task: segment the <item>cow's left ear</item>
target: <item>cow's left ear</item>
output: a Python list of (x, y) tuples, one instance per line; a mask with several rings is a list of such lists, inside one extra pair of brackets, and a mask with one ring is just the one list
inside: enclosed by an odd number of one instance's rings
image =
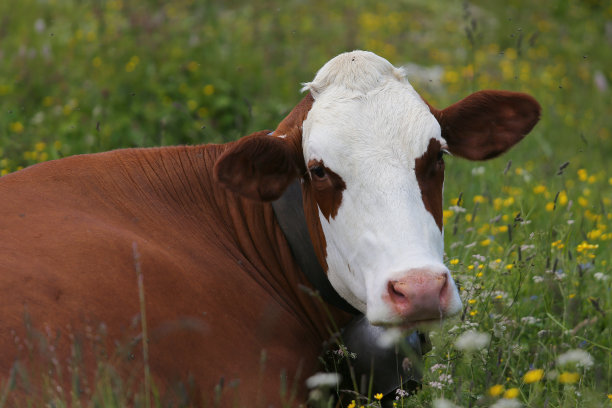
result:
[(294, 138), (273, 136), (271, 131), (261, 131), (242, 138), (233, 144), (219, 157), (214, 167), (214, 176), (215, 180), (231, 190), (248, 198), (261, 201), (272, 201), (280, 197), (287, 187), (300, 173), (300, 158)]
[(486, 90), (477, 92), (442, 110), (435, 109), (428, 104), (432, 113), (440, 124), (443, 138), (447, 141), (449, 151), (455, 155), (472, 160), (486, 160), (497, 156), (505, 152), (521, 140), (535, 125), (539, 120), (541, 108), (537, 101), (529, 95), (515, 92)]

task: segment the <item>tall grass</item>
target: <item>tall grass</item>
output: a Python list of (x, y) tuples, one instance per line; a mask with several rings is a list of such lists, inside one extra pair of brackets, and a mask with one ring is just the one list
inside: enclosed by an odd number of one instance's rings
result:
[[(612, 405), (612, 365), (610, 267), (612, 180), (610, 172), (612, 109), (609, 84), (612, 79), (612, 6), (603, 0), (565, 1), (454, 2), (407, 0), (395, 2), (247, 1), (120, 1), (27, 0), (0, 3), (0, 172), (4, 174), (34, 163), (73, 154), (133, 146), (228, 141), (255, 130), (273, 127), (299, 99), (300, 82), (308, 81), (325, 61), (342, 51), (357, 48), (372, 50), (398, 65), (411, 62), (412, 83), (430, 103), (441, 108), (478, 89), (497, 88), (529, 92), (543, 105), (543, 118), (529, 137), (500, 160), (472, 164), (453, 157), (447, 163), (444, 218), (447, 261), (460, 285), (465, 308), (460, 318), (443, 324), (432, 333), (434, 349), (425, 359), (424, 388), (415, 396), (396, 400), (401, 406), (463, 406), (599, 407)], [(490, 334), (485, 346), (472, 350), (464, 346), (465, 332)], [(565, 361), (576, 349), (589, 354), (592, 364)], [(120, 397), (98, 393), (98, 401), (126, 401)], [(10, 389), (10, 382), (3, 380), (2, 390)]]

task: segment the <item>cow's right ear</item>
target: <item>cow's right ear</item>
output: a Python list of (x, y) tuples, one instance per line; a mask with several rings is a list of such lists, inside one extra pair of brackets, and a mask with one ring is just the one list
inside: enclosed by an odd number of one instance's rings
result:
[(533, 128), (540, 118), (541, 108), (537, 101), (529, 95), (523, 93), (503, 91), (486, 90), (477, 92), (442, 110), (438, 110), (428, 104), (432, 113), (440, 124), (442, 136), (446, 141), (450, 152), (455, 155), (472, 160), (486, 160), (497, 156), (505, 152), (521, 140)]
[(303, 160), (301, 156), (300, 142), (295, 135), (274, 136), (270, 131), (261, 131), (242, 138), (233, 144), (219, 157), (214, 167), (214, 176), (215, 180), (229, 189), (247, 198), (262, 201), (272, 201), (278, 199), (293, 180), (298, 177), (303, 166)]

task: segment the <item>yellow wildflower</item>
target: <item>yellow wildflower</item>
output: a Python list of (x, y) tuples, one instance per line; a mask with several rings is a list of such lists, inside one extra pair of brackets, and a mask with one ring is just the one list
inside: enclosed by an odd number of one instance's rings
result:
[(194, 111), (198, 106), (198, 105), (197, 101), (193, 100), (188, 100), (187, 103), (187, 107), (188, 107), (190, 111)]
[(209, 111), (208, 110), (207, 108), (203, 107), (202, 107), (198, 109), (198, 115), (203, 118), (204, 117), (208, 116)]
[(356, 403), (355, 400), (352, 400), (350, 404), (349, 404), (347, 408), (354, 408), (356, 407)]
[(562, 240), (558, 240), (551, 243), (551, 245), (552, 248), (560, 249), (564, 248), (564, 244), (560, 241)]
[(10, 124), (10, 130), (15, 133), (21, 133), (24, 131), (24, 127), (22, 123), (18, 121)]
[(546, 192), (547, 189), (546, 186), (542, 185), (538, 185), (533, 188), (533, 193), (536, 194), (541, 194), (545, 192)]
[(588, 173), (587, 173), (586, 169), (579, 169), (577, 172), (579, 180), (582, 181), (587, 181), (588, 177)]
[(215, 91), (215, 89), (213, 85), (211, 84), (207, 84), (203, 89), (203, 93), (207, 96), (208, 96), (212, 95)]
[(543, 378), (544, 372), (542, 369), (532, 369), (534, 370), (530, 370), (523, 376), (523, 381), (528, 384), (538, 382)]
[(187, 65), (187, 69), (191, 72), (195, 72), (198, 69), (199, 65), (198, 63), (194, 61), (190, 61)]
[(559, 382), (565, 384), (570, 384), (575, 383), (580, 379), (580, 375), (578, 373), (574, 372), (569, 372), (565, 371), (560, 374), (559, 373), (558, 380)]
[(374, 396), (375, 399), (377, 400), (381, 400), (383, 398), (383, 394), (381, 393), (376, 393)]
[(456, 259), (452, 259), (448, 262), (452, 265), (457, 265), (459, 262), (459, 260), (455, 258)]
[(506, 390), (503, 395), (503, 398), (507, 399), (511, 399), (516, 398), (519, 394), (519, 389), (517, 388), (511, 388), (507, 390)]
[(488, 392), (490, 396), (495, 397), (499, 396), (500, 395), (504, 392), (504, 386), (500, 384), (497, 384), (489, 388)]
[(490, 239), (484, 239), (486, 240), (482, 240), (480, 243), (481, 246), (489, 246), (491, 242)]
[(557, 200), (557, 201), (559, 205), (563, 206), (567, 204), (569, 200), (566, 192), (564, 190), (560, 192), (559, 193)]

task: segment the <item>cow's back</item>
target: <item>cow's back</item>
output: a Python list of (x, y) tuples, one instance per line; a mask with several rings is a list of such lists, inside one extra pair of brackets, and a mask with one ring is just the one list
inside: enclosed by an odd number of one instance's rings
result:
[[(278, 386), (281, 369), (291, 374), (297, 369), (296, 350), (303, 354), (307, 372), (326, 329), (320, 325), (320, 313), (297, 288), (301, 278), (284, 273), (296, 268), (269, 205), (240, 200), (214, 184), (210, 168), (222, 146), (126, 150), (74, 157), (38, 165), (0, 179), (0, 314), (2, 321), (0, 336), (0, 375), (5, 377), (17, 357), (32, 368), (38, 363), (67, 367), (71, 348), (75, 343), (84, 349), (83, 365), (92, 368), (102, 347), (110, 360), (127, 375), (140, 376), (142, 364), (140, 312), (137, 270), (142, 270), (152, 369), (157, 380), (174, 379), (185, 381), (190, 377), (205, 398), (213, 396), (213, 389), (223, 376), (226, 384), (239, 384), (241, 396), (258, 387), (257, 373), (266, 367), (266, 377)], [(262, 398), (276, 399), (274, 390), (264, 390)], [(268, 360), (263, 364), (260, 357), (264, 349)]]

